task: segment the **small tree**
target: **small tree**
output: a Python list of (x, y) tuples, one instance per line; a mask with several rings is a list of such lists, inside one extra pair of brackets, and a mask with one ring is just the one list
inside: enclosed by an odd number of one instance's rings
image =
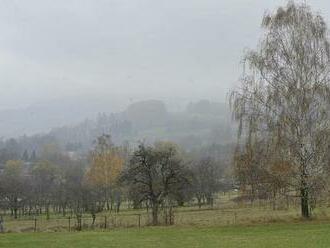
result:
[(41, 161), (36, 163), (32, 170), (32, 175), (33, 193), (39, 208), (45, 207), (46, 214), (48, 220), (49, 216), (49, 209), (51, 204), (54, 199), (55, 181), (57, 174), (56, 167), (48, 161)]
[(16, 220), (18, 216), (18, 211), (21, 206), (22, 208), (22, 202), (24, 201), (25, 193), (25, 183), (26, 181), (23, 172), (23, 165), (22, 161), (18, 160), (10, 160), (6, 162), (3, 174), (1, 176), (0, 180), (2, 192), (3, 197), (5, 202), (7, 202), (12, 214)]
[(248, 67), (242, 79), (241, 88), (232, 92), (231, 97), (231, 104), (235, 119), (239, 121), (240, 137), (246, 137), (246, 148), (255, 146), (258, 142), (262, 141), (264, 145), (262, 166), (268, 170), (269, 165), (284, 164), (290, 165), (288, 181), (291, 186), (298, 194), (301, 200), (301, 211), (303, 217), (310, 217), (310, 205), (311, 193), (315, 184), (321, 181), (324, 175), (324, 168), (326, 164), (327, 146), (330, 140), (330, 118), (329, 114), (330, 94), (330, 50), (327, 27), (322, 17), (312, 12), (305, 4), (297, 5), (291, 2), (284, 8), (280, 8), (273, 14), (268, 14), (264, 16), (262, 25), (265, 31), (264, 37), (257, 50), (248, 52), (245, 58)]
[[(122, 170), (124, 161), (119, 155), (119, 152), (112, 145), (110, 141), (110, 136), (104, 135), (98, 138), (97, 144), (95, 148), (91, 154), (91, 165), (89, 169), (86, 174), (86, 179), (89, 186), (101, 191), (108, 210), (110, 209), (110, 201), (112, 202), (112, 193), (113, 189)], [(112, 209), (112, 203), (111, 207)]]
[(200, 159), (194, 163), (192, 168), (193, 176), (193, 180), (192, 184), (194, 193), (197, 199), (199, 208), (201, 208), (202, 205), (206, 200), (207, 204), (213, 205), (213, 196), (220, 188), (219, 176), (220, 172), (216, 162), (211, 157), (205, 157)]

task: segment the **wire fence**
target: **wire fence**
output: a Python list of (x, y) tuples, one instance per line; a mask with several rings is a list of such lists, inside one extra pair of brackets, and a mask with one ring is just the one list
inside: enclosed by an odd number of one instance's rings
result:
[[(180, 208), (175, 208), (175, 210), (168, 211), (160, 210), (158, 221), (160, 225), (193, 226), (225, 226), (245, 224), (281, 222), (290, 221), (297, 221), (300, 217), (300, 211), (296, 202), (290, 202), (291, 207), (287, 208), (277, 203), (275, 209), (272, 201), (255, 201), (254, 203), (234, 202), (223, 198), (220, 205), (218, 200), (213, 206), (205, 206), (200, 209), (196, 206), (188, 206)], [(99, 231), (109, 230), (117, 228), (140, 228), (148, 226), (152, 224), (152, 216), (150, 210), (141, 209), (139, 210), (124, 210), (119, 213), (111, 212), (100, 213), (96, 215), (86, 214), (80, 216), (67, 212), (68, 215), (64, 217), (58, 214), (51, 213), (50, 216), (44, 215), (19, 215), (19, 219), (15, 219), (7, 212), (3, 212), (3, 221), (0, 225), (0, 231), (7, 232), (65, 232), (86, 231), (90, 230)], [(324, 221), (330, 221), (330, 208), (328, 204), (320, 204), (313, 214), (314, 218)]]
[[(131, 227), (139, 228), (144, 227), (150, 225), (151, 221), (150, 214), (146, 213), (141, 214), (126, 214), (120, 215), (116, 214), (110, 215), (99, 215), (94, 217), (85, 217), (73, 216), (57, 218), (51, 218), (47, 219), (42, 216), (18, 219), (7, 219), (2, 222), (2, 225), (4, 232), (41, 232), (52, 231), (56, 232), (65, 231), (74, 232), (72, 231), (93, 230), (103, 230), (119, 228), (133, 228)], [(166, 223), (161, 217), (160, 219), (160, 224)]]
[[(101, 231), (110, 230), (118, 228), (142, 228), (152, 224), (152, 220), (151, 213), (143, 213), (135, 214), (124, 213), (120, 214), (97, 215), (95, 218), (86, 216), (81, 217), (75, 216), (71, 216), (58, 218), (52, 217), (48, 219), (44, 216), (40, 216), (36, 218), (22, 219), (18, 219), (6, 218), (3, 224), (4, 228), (4, 232), (65, 232), (88, 231)], [(198, 209), (194, 208), (181, 209), (168, 218), (167, 214), (161, 213), (158, 220), (160, 225), (192, 226), (229, 226), (245, 224), (267, 223), (293, 221), (298, 219), (300, 215), (298, 209), (283, 210), (273, 211), (268, 208), (255, 208), (219, 209)], [(322, 220), (330, 220), (330, 208), (326, 208), (318, 212), (317, 216)]]
[(37, 218), (26, 220), (14, 220), (4, 221), (3, 225), (6, 232), (30, 232), (53, 231), (78, 231), (82, 230), (107, 229), (122, 227), (128, 228), (129, 227), (137, 227), (146, 226), (147, 222), (145, 216), (140, 214), (135, 215), (121, 216), (98, 216), (94, 218), (90, 217), (78, 217), (56, 218), (47, 219), (41, 218)]

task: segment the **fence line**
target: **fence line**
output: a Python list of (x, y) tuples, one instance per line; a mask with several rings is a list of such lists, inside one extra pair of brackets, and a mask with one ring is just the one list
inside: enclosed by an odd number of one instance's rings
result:
[(95, 217), (88, 217), (70, 216), (66, 217), (45, 219), (41, 217), (35, 217), (27, 219), (13, 219), (5, 221), (4, 220), (2, 224), (4, 228), (4, 231), (17, 232), (35, 232), (51, 230), (56, 231), (69, 231), (90, 230), (97, 229), (104, 230), (118, 228), (123, 228), (135, 227), (140, 228), (149, 225), (149, 219), (148, 213), (143, 214), (139, 213), (140, 214), (112, 215), (99, 215)]

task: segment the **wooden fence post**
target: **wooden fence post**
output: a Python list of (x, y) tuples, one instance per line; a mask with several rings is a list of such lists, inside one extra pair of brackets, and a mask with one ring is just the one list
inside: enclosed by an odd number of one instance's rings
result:
[(138, 226), (140, 229), (141, 225), (141, 214), (138, 214)]
[(107, 229), (107, 216), (105, 216), (104, 219), (104, 229)]
[(238, 213), (234, 212), (234, 224), (236, 224), (237, 220), (237, 214)]
[(68, 220), (69, 228), (69, 232), (71, 232), (71, 217), (69, 215)]
[(34, 218), (34, 232), (38, 231), (37, 230), (37, 218)]

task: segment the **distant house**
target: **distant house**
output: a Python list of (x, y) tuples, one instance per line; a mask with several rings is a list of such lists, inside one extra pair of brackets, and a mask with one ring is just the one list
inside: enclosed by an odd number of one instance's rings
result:
[(74, 151), (70, 151), (66, 152), (67, 157), (71, 160), (76, 161), (80, 159), (81, 157), (82, 156), (78, 153)]

